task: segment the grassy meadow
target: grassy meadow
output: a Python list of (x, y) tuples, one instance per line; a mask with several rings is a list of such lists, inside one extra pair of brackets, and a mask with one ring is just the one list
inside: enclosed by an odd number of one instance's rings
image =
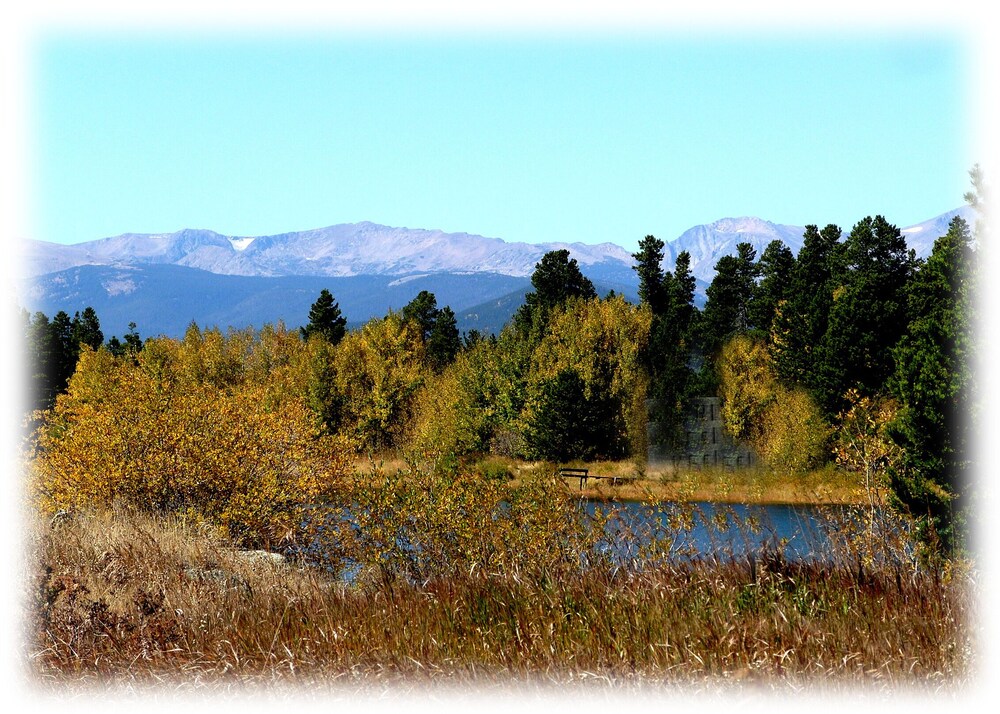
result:
[[(37, 518), (29, 526), (30, 579), (24, 632), (32, 680), (43, 691), (61, 693), (168, 688), (212, 693), (257, 686), (342, 694), (439, 684), (473, 689), (509, 685), (576, 691), (589, 687), (625, 691), (924, 692), (960, 692), (975, 680), (976, 597), (971, 574), (958, 565), (930, 570), (883, 550), (873, 557), (845, 551), (815, 563), (795, 563), (767, 550), (741, 560), (716, 556), (683, 562), (643, 557), (635, 567), (613, 567), (597, 559), (585, 568), (566, 560), (594, 543), (556, 519), (545, 522), (559, 537), (546, 540), (533, 533), (522, 542), (499, 521), (494, 541), (454, 546), (464, 532), (456, 523), (421, 543), (441, 559), (415, 577), (381, 545), (361, 543), (357, 555), (379, 566), (363, 569), (349, 584), (334, 571), (296, 557), (277, 559), (262, 551), (241, 550), (216, 530), (176, 514), (157, 516), (127, 508), (105, 508)], [(550, 504), (531, 504), (517, 518), (539, 524), (576, 499), (575, 485), (531, 478), (542, 466), (491, 460), (468, 478), (479, 494), (483, 483), (498, 484), (496, 494), (548, 496)], [(416, 528), (438, 529), (460, 509), (476, 521), (496, 503), (458, 498), (431, 506), (408, 490), (416, 482), (432, 491), (442, 482), (394, 468), (392, 460), (378, 471), (405, 497), (393, 502), (399, 532), (432, 510)], [(744, 474), (644, 475), (661, 496), (722, 488), (737, 493)], [(629, 467), (623, 464), (587, 464), (597, 473)], [(790, 487), (777, 479), (760, 493), (778, 493)]]

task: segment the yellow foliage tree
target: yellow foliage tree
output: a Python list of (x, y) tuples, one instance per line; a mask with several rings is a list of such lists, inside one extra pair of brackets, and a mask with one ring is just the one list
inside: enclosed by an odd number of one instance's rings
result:
[[(150, 340), (135, 361), (85, 349), (67, 392), (60, 397), (39, 431), (37, 455), (31, 466), (42, 508), (49, 511), (125, 503), (146, 510), (180, 512), (219, 526), (243, 545), (271, 546), (304, 538), (303, 526), (310, 507), (329, 500), (348, 467), (348, 450), (341, 441), (320, 435), (314, 415), (300, 398), (288, 398), (276, 407), (263, 398), (263, 387), (250, 385), (219, 387), (218, 373), (209, 369), (194, 377), (189, 366), (206, 363), (183, 352), (185, 347), (171, 340)], [(220, 345), (210, 340), (212, 351)]]
[(333, 378), (341, 400), (341, 429), (361, 450), (376, 451), (401, 445), (404, 432), (411, 417), (416, 395), (429, 376), (425, 362), (423, 341), (413, 325), (393, 312), (383, 318), (370, 320), (361, 330), (348, 333), (336, 348), (333, 359)]
[(750, 443), (759, 449), (764, 438), (764, 414), (776, 397), (777, 385), (767, 348), (764, 344), (739, 334), (723, 345), (718, 361), (722, 419), (729, 433), (739, 440)]
[(861, 395), (857, 390), (851, 389), (844, 397), (850, 407), (839, 415), (840, 427), (838, 431), (835, 451), (837, 462), (849, 470), (861, 474), (861, 486), (872, 511), (882, 502), (887, 487), (886, 478), (887, 471), (901, 459), (902, 450), (889, 435), (888, 429), (898, 414), (898, 404), (892, 399), (877, 399)]
[(497, 435), (512, 436), (516, 430), (524, 399), (526, 373), (529, 360), (525, 345), (507, 334), (496, 340), (482, 340), (460, 352), (455, 361), (421, 390), (417, 400), (410, 437), (410, 447), (423, 452), (432, 451), (460, 456), (472, 453), (484, 453), (497, 447), (506, 456), (514, 455), (506, 450), (513, 444), (497, 445)]
[(718, 361), (722, 418), (727, 431), (736, 438), (751, 445), (762, 461), (772, 467), (793, 470), (803, 470), (821, 464), (827, 456), (827, 445), (831, 431), (815, 403), (805, 390), (785, 387), (777, 379), (772, 359), (765, 345), (744, 335), (738, 335), (724, 345)]
[(763, 415), (763, 438), (759, 444), (760, 455), (766, 463), (776, 468), (783, 468), (793, 471), (799, 471), (821, 465), (827, 459), (827, 446), (832, 431), (814, 401), (806, 391), (799, 388), (790, 389), (777, 384), (775, 390), (775, 398), (768, 406)]
[(848, 533), (853, 547), (858, 550), (863, 562), (870, 565), (902, 531), (895, 515), (882, 508), (889, 490), (888, 472), (902, 462), (903, 451), (888, 433), (899, 412), (899, 404), (893, 399), (862, 396), (856, 389), (850, 389), (845, 396), (848, 407), (838, 416), (839, 426), (834, 447), (837, 464), (860, 476), (859, 488), (867, 502), (861, 519), (862, 531), (854, 534)]
[[(548, 330), (533, 354), (530, 383), (538, 385), (555, 378), (565, 369), (573, 369), (582, 380), (587, 399), (597, 395), (608, 398), (617, 405), (617, 418), (626, 431), (622, 436), (633, 453), (645, 453), (646, 423), (645, 402), (649, 378), (642, 364), (642, 355), (648, 343), (652, 315), (648, 307), (631, 305), (621, 295), (606, 299), (572, 300), (550, 317)], [(538, 404), (528, 404), (528, 412)]]

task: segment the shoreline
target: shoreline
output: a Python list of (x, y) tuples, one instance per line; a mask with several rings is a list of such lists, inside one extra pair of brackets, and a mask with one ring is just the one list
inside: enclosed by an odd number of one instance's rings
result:
[[(589, 499), (658, 502), (707, 502), (754, 505), (798, 505), (807, 506), (838, 505), (842, 506), (868, 505), (869, 498), (855, 474), (829, 467), (802, 473), (781, 472), (759, 467), (738, 469), (722, 468), (647, 468), (632, 461), (571, 464), (605, 478), (589, 481), (582, 490), (573, 476), (564, 478), (568, 491)], [(557, 472), (558, 466), (535, 463), (513, 464), (514, 474), (547, 468)], [(884, 494), (878, 494), (877, 504), (885, 505)], [(608, 477), (615, 477), (625, 481), (615, 485)]]
[[(485, 457), (464, 467), (487, 478), (507, 478), (514, 484), (524, 477), (546, 473), (556, 474), (561, 467), (583, 468), (604, 478), (591, 480), (580, 490), (576, 477), (564, 477), (567, 493), (592, 500), (663, 502), (709, 502), (752, 505), (867, 506), (870, 500), (857, 475), (831, 467), (800, 473), (781, 472), (759, 467), (736, 469), (706, 467), (681, 469), (671, 467), (651, 468), (634, 461), (580, 462), (557, 464), (500, 457)], [(388, 470), (406, 470), (408, 466), (401, 458), (388, 457), (379, 461), (379, 467)], [(370, 468), (371, 462), (359, 461), (355, 465), (354, 477), (360, 476)], [(875, 500), (878, 505), (886, 505), (885, 493), (879, 492)], [(614, 485), (608, 477), (623, 479)]]
[[(569, 492), (589, 500), (663, 502), (705, 502), (753, 505), (791, 505), (814, 506), (832, 505), (847, 506), (869, 504), (866, 495), (859, 489), (853, 489), (833, 484), (796, 484), (785, 481), (774, 484), (760, 484), (748, 483), (736, 484), (698, 483), (691, 480), (664, 483), (655, 479), (643, 479), (616, 485), (597, 483), (580, 489), (567, 478)], [(877, 501), (884, 505), (884, 497)]]

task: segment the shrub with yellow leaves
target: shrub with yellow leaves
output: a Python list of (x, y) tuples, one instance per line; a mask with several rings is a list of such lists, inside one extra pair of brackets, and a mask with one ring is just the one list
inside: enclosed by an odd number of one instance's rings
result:
[(391, 581), (398, 578), (418, 583), (460, 573), (484, 576), (545, 577), (569, 570), (578, 572), (583, 565), (583, 553), (596, 557), (594, 546), (604, 536), (603, 523), (586, 518), (577, 500), (553, 473), (543, 470), (524, 474), (516, 483), (487, 478), (460, 470), (423, 469), (413, 465), (390, 473), (374, 466), (371, 475), (356, 485), (350, 517), (343, 519), (340, 541), (347, 557), (357, 565), (361, 581)]
[(725, 344), (718, 360), (722, 418), (728, 432), (751, 446), (768, 466), (796, 471), (816, 467), (827, 458), (827, 443), (832, 432), (815, 403), (805, 390), (786, 387), (778, 381), (771, 356), (765, 344), (741, 334)]
[(429, 374), (425, 361), (423, 340), (413, 325), (391, 311), (385, 318), (371, 320), (360, 330), (348, 333), (337, 346), (333, 356), (332, 373), (336, 391), (340, 396), (340, 430), (361, 449), (374, 452), (401, 444), (402, 436), (411, 417), (417, 392), (424, 384)]
[[(149, 341), (136, 360), (115, 358), (104, 350), (84, 352), (66, 393), (60, 396), (38, 433), (36, 454), (30, 469), (44, 511), (108, 506), (119, 501), (150, 511), (182, 513), (220, 527), (239, 543), (251, 547), (271, 547), (303, 539), (308, 509), (333, 497), (338, 480), (349, 469), (346, 444), (322, 434), (315, 413), (299, 398), (291, 396), (278, 403), (265, 398), (265, 387), (240, 381), (213, 368), (192, 376), (191, 364), (207, 364), (202, 353), (196, 361), (183, 351), (197, 348), (163, 339)], [(227, 346), (212, 339), (207, 344), (211, 352)], [(235, 361), (223, 360), (220, 364), (235, 365)]]

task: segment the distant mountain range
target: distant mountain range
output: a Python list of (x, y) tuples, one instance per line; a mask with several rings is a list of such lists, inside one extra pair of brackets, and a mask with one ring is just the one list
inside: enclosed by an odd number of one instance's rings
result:
[[(499, 331), (522, 302), (537, 262), (548, 250), (567, 249), (602, 295), (612, 289), (636, 301), (638, 282), (631, 253), (614, 244), (517, 243), (463, 233), (389, 227), (366, 222), (262, 237), (226, 236), (207, 230), (188, 229), (168, 234), (130, 234), (70, 245), (25, 240), (19, 300), (25, 309), (53, 314), (61, 309), (71, 314), (90, 305), (96, 310), (106, 335), (123, 335), (130, 321), (137, 323), (140, 334), (179, 336), (193, 320), (202, 326), (255, 327), (280, 320), (293, 327), (305, 322), (309, 307), (323, 287), (332, 291), (351, 326), (405, 305), (421, 290), (433, 291), (440, 305), (451, 305), (463, 330)], [(688, 250), (701, 303), (719, 257), (735, 253), (738, 242), (750, 242), (760, 255), (771, 240), (778, 239), (798, 253), (805, 227), (774, 224), (756, 217), (728, 218), (692, 228), (665, 245), (664, 267), (670, 271), (679, 252)], [(923, 258), (957, 213), (972, 222), (973, 210), (963, 207), (902, 230), (912, 248)]]
[(138, 265), (169, 264), (194, 268), (217, 274), (261, 277), (308, 276), (342, 277), (366, 275), (401, 276), (425, 273), (489, 273), (528, 278), (545, 252), (568, 248), (584, 270), (595, 279), (614, 282), (631, 282), (630, 253), (616, 244), (550, 243), (541, 244), (509, 243), (497, 238), (435, 230), (396, 228), (365, 222), (271, 236), (251, 237), (224, 236), (211, 231), (187, 229), (169, 234), (129, 234), (72, 245), (34, 242), (27, 254), (26, 268), (29, 274), (38, 275), (83, 265)]

